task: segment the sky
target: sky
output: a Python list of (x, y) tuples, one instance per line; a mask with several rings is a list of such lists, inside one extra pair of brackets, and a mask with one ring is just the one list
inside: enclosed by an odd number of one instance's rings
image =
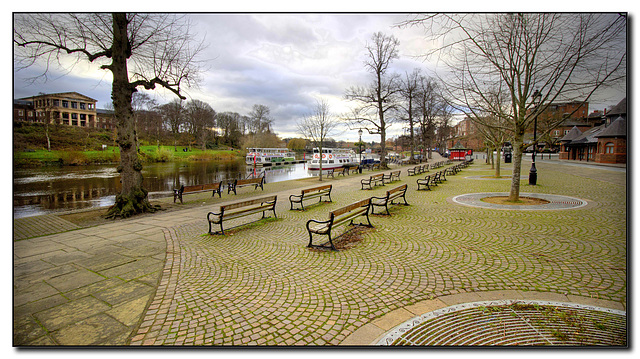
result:
[[(247, 115), (257, 103), (270, 107), (274, 131), (282, 138), (301, 137), (295, 124), (311, 112), (317, 100), (327, 100), (332, 113), (338, 116), (348, 113), (355, 104), (343, 98), (345, 91), (352, 86), (365, 86), (371, 83), (373, 76), (365, 70), (366, 47), (375, 31), (394, 36), (399, 40), (399, 58), (394, 60), (389, 71), (403, 74), (419, 68), (427, 75), (433, 75), (434, 65), (421, 56), (429, 48), (421, 28), (400, 28), (395, 25), (411, 17), (406, 13), (348, 13), (228, 14), (190, 13), (198, 38), (204, 36), (207, 49), (200, 55), (207, 69), (203, 74), (199, 89), (186, 89), (185, 96), (206, 102), (217, 112), (229, 111)], [(71, 71), (63, 72), (52, 70), (47, 81), (32, 84), (24, 79), (40, 72), (34, 67), (14, 73), (14, 99), (38, 94), (75, 91), (98, 100), (97, 107), (104, 108), (110, 102), (111, 74), (87, 63), (79, 63)], [(357, 130), (339, 127), (332, 137), (338, 140), (357, 141)], [(614, 105), (622, 99), (623, 93), (618, 97), (608, 98), (604, 101), (591, 101), (590, 112)], [(148, 93), (160, 103), (170, 102), (177, 97), (165, 91), (156, 90)], [(388, 132), (387, 139), (402, 134), (402, 124), (396, 124)], [(379, 141), (379, 135), (370, 135), (365, 131), (363, 141)]]

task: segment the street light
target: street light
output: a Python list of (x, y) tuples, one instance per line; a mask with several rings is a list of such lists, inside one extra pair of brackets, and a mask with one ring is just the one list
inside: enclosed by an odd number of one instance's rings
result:
[(362, 129), (360, 129), (358, 130), (359, 138), (359, 164), (358, 169), (359, 167), (359, 173), (362, 173), (362, 169), (361, 166), (362, 162), (361, 157), (361, 148), (362, 142), (361, 138), (363, 133)]
[(530, 170), (529, 179), (529, 185), (537, 185), (537, 170), (535, 165), (537, 141), (537, 124), (538, 112), (537, 114), (539, 103), (540, 105), (541, 94), (537, 88), (532, 95), (532, 98), (534, 106), (534, 111), (536, 111), (534, 119), (534, 135), (533, 144), (532, 161), (532, 165)]

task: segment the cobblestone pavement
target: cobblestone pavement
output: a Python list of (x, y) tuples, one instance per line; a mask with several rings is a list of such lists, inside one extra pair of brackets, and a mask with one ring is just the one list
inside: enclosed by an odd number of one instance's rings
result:
[[(590, 205), (574, 210), (550, 211), (504, 211), (458, 205), (447, 199), (463, 193), (505, 192), (508, 181), (472, 181), (463, 177), (469, 173), (481, 175), (492, 173), (487, 165), (478, 162), (430, 191), (416, 191), (415, 179), (403, 170), (401, 181), (368, 191), (360, 190), (359, 179), (368, 174), (327, 181), (334, 184), (333, 203), (314, 204), (305, 211), (289, 211), (288, 194), (299, 192), (298, 188), (318, 183), (310, 180), (292, 181), (266, 186), (264, 193), (278, 193), (278, 218), (231, 230), (227, 236), (207, 236), (206, 212), (217, 207), (209, 202), (200, 207), (123, 222), (119, 229), (99, 227), (68, 232), (63, 236), (99, 236), (110, 231), (124, 231), (112, 248), (113, 263), (78, 275), (88, 264), (81, 258), (66, 258), (67, 269), (85, 282), (74, 283), (73, 289), (51, 284), (55, 277), (39, 283), (42, 288), (26, 289), (26, 283), (33, 284), (38, 273), (48, 270), (53, 257), (41, 258), (38, 253), (24, 254), (35, 240), (69, 246), (69, 241), (55, 241), (55, 235), (15, 242), (14, 267), (25, 268), (14, 276), (14, 311), (20, 313), (14, 325), (14, 345), (61, 344), (70, 333), (108, 319), (120, 323), (120, 329), (102, 333), (88, 344), (137, 345), (368, 345), (398, 323), (455, 301), (473, 301), (481, 298), (500, 299), (504, 293), (524, 299), (552, 298), (567, 301), (594, 301), (623, 311), (626, 307), (626, 173), (596, 168), (574, 168), (569, 171), (560, 163), (538, 163), (538, 186), (522, 185), (522, 191), (572, 196), (588, 201)], [(370, 218), (375, 228), (363, 230), (346, 237), (340, 251), (311, 250), (305, 247), (309, 239), (303, 224), (309, 219), (325, 220), (327, 212), (366, 197), (382, 195), (386, 189), (408, 182), (407, 200), (411, 206), (393, 206), (391, 216), (375, 215)], [(60, 307), (93, 309), (93, 313), (60, 318)], [(129, 284), (130, 290), (109, 297), (109, 288)], [(136, 259), (128, 270), (122, 270), (120, 255)], [(25, 294), (44, 291), (36, 301)], [(249, 188), (236, 198), (255, 196)], [(138, 230), (133, 232), (123, 223), (136, 223)], [(147, 234), (165, 241), (148, 242)], [(45, 268), (34, 270), (34, 259)], [(69, 255), (84, 253), (84, 249), (69, 251)], [(70, 326), (80, 321), (84, 326)]]

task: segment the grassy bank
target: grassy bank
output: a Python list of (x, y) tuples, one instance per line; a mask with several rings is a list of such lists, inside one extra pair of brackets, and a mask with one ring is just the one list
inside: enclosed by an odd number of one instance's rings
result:
[[(106, 150), (74, 151), (48, 151), (44, 150), (24, 151), (14, 151), (14, 167), (32, 167), (46, 165), (79, 165), (100, 164), (117, 163), (120, 159), (119, 149), (110, 145)], [(139, 153), (139, 158), (145, 163), (167, 162), (178, 161), (190, 161), (233, 160), (243, 155), (239, 150), (199, 150), (195, 149), (184, 151), (184, 147), (180, 148), (175, 152), (173, 146), (141, 146)]]

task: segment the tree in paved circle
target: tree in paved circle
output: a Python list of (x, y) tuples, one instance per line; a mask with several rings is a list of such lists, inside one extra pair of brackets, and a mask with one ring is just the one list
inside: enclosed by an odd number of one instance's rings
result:
[(108, 218), (124, 217), (156, 210), (148, 201), (148, 192), (143, 188), (142, 165), (137, 155), (137, 146), (135, 142), (135, 122), (132, 107), (132, 94), (140, 87), (151, 90), (159, 86), (168, 90), (184, 100), (181, 89), (198, 83), (201, 69), (195, 56), (203, 49), (202, 43), (194, 43), (194, 35), (190, 31), (190, 23), (185, 15), (169, 14), (81, 13), (31, 13), (27, 14), (14, 14), (14, 45), (16, 59), (21, 69), (45, 61), (44, 78), (49, 66), (56, 63), (63, 67), (72, 66), (83, 60), (99, 64), (101, 69), (110, 71), (113, 76), (112, 91), (111, 95), (113, 104), (121, 159), (118, 168), (120, 175), (122, 187), (107, 215)]
[[(623, 87), (626, 80), (626, 14), (570, 13), (544, 13), (444, 14), (418, 15), (399, 26), (421, 26), (425, 29), (427, 41), (430, 47), (425, 56), (436, 56), (443, 67), (436, 70), (453, 106), (477, 122), (484, 118), (506, 124), (511, 135), (514, 152), (513, 161), (513, 174), (509, 200), (514, 202), (519, 200), (521, 165), (523, 150), (533, 144), (524, 142), (524, 134), (534, 126), (536, 118), (554, 103), (578, 101), (586, 104), (595, 93), (611, 86)], [(496, 106), (491, 97), (492, 90), (497, 88), (508, 93), (508, 106)], [(541, 94), (539, 105), (532, 102), (533, 95)], [(556, 122), (544, 130), (550, 131), (562, 122), (563, 118)]]

